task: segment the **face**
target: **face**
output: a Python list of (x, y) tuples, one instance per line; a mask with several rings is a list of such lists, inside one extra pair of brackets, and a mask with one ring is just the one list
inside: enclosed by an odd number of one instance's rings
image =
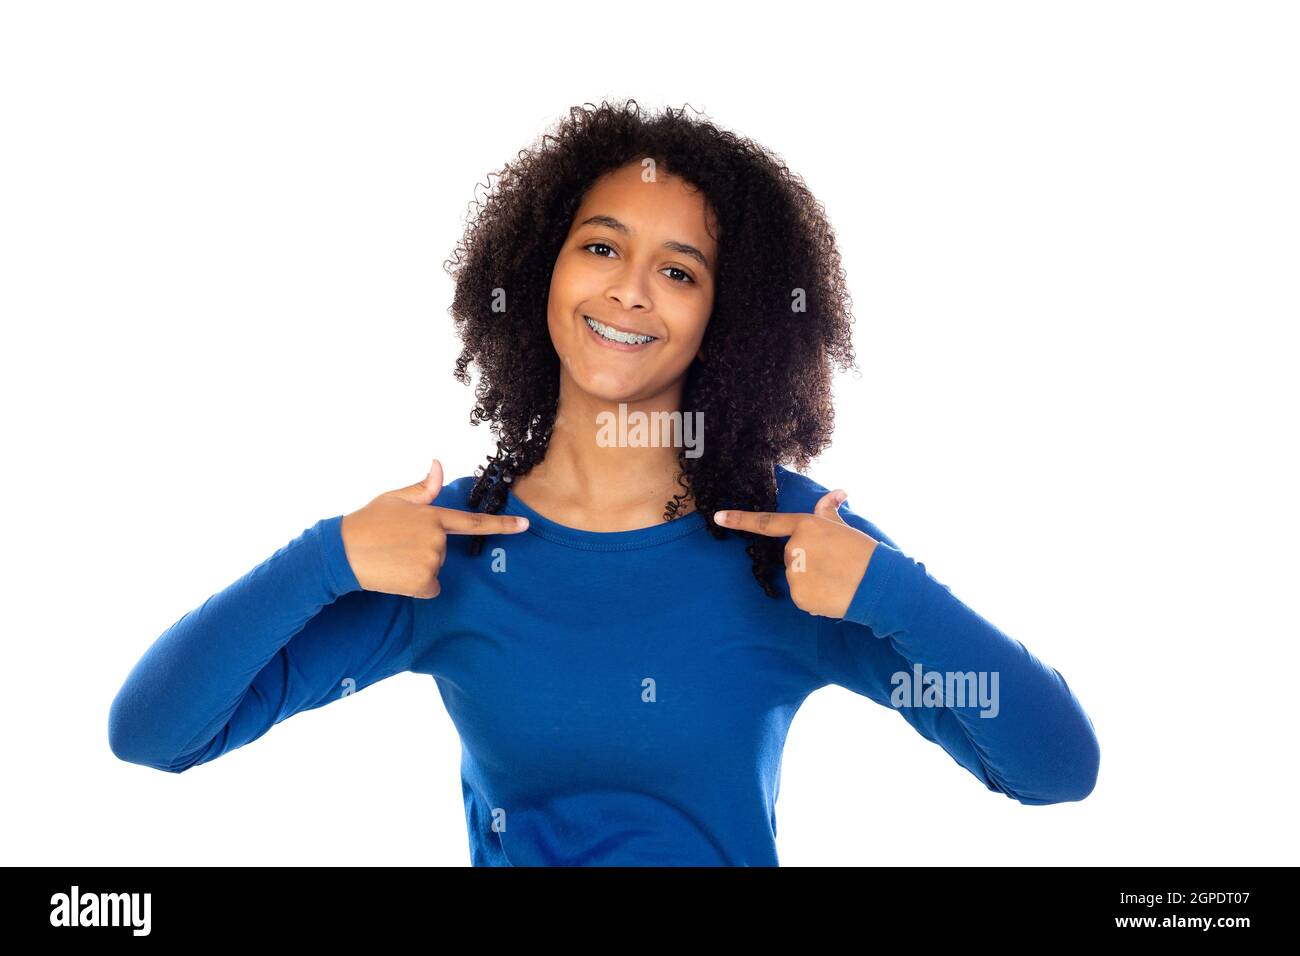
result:
[[(680, 392), (686, 370), (697, 355), (713, 306), (717, 260), (716, 225), (701, 194), (680, 179), (655, 170), (656, 181), (644, 182), (641, 163), (635, 162), (608, 174), (593, 184), (580, 205), (551, 275), (548, 305), (548, 329), (561, 363), (561, 394), (572, 386), (603, 401), (632, 403)], [(643, 336), (653, 336), (653, 340), (640, 345)]]

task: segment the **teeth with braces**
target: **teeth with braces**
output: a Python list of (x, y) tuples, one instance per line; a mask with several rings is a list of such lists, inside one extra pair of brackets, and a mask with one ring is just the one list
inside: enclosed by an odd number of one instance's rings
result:
[(600, 335), (604, 338), (624, 344), (637, 345), (657, 340), (655, 336), (643, 335), (636, 335), (620, 331), (604, 325), (584, 315), (584, 320)]

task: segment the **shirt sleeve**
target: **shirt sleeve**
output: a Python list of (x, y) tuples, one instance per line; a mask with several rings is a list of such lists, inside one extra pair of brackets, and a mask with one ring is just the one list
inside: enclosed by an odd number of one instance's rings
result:
[(342, 515), (320, 520), (252, 570), (193, 609), (158, 637), (134, 666), (111, 704), (108, 727), (111, 750), (122, 760), (176, 773), (212, 760), (265, 734), (273, 725), (297, 713), (322, 706), (411, 667), (413, 611), (410, 597), (362, 590), (348, 561), (341, 534)]
[[(1092, 723), (1062, 675), (970, 608), (872, 524), (842, 505), (839, 512), (846, 522), (879, 542), (843, 619), (819, 618), (818, 666), (822, 679), (897, 709), (914, 730), (938, 745), (989, 788), (1029, 806), (1082, 800), (1093, 791), (1099, 764), (1099, 746)], [(931, 705), (920, 706), (929, 688)], [(943, 683), (927, 685), (933, 673)]]

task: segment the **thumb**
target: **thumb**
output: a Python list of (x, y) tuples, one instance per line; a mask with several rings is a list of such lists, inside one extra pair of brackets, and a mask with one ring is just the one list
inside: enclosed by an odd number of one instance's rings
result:
[(813, 514), (841, 523), (845, 523), (838, 510), (839, 507), (847, 497), (847, 492), (841, 489), (837, 489), (827, 493), (817, 502)]
[(431, 504), (437, 497), (443, 487), (443, 471), (440, 462), (435, 458), (432, 462), (428, 475), (420, 481), (399, 490), (397, 494), (407, 500), (419, 504)]

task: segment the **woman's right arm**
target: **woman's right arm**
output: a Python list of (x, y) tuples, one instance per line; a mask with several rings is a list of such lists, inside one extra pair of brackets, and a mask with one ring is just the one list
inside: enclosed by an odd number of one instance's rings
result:
[(324, 705), (409, 668), (413, 649), (413, 600), (410, 596), (361, 589), (343, 544), (342, 515), (320, 520), (251, 571), (186, 614), (159, 637), (135, 665), (111, 704), (108, 727), (111, 750), (122, 760), (176, 773), (209, 761), (262, 736), (277, 723), (297, 713)]
[(436, 459), (424, 480), (380, 495), (359, 511), (321, 520), (251, 571), (184, 616), (159, 637), (136, 664), (111, 704), (108, 729), (111, 749), (121, 760), (179, 773), (259, 738), (277, 723), (297, 713), (319, 707), (412, 667), (415, 656), (414, 599), (434, 599), (441, 591), (438, 575), (447, 552), (447, 534), (518, 534), (527, 527), (526, 519), (433, 506), (442, 486), (442, 466)]

